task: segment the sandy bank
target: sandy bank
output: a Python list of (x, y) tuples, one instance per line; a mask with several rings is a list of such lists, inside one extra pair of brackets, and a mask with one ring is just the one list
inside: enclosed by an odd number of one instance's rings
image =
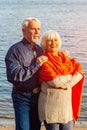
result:
[[(0, 130), (15, 130), (15, 129), (14, 125), (0, 125)], [(75, 130), (87, 130), (87, 126), (83, 125), (84, 126), (77, 125), (79, 126), (75, 126), (74, 129)], [(45, 130), (44, 125), (43, 127), (42, 125), (41, 130)]]

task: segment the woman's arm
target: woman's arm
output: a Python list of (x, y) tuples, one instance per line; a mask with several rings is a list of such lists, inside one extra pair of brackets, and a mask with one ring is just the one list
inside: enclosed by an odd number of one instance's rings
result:
[(83, 76), (81, 73), (77, 72), (72, 76), (72, 77), (70, 81), (64, 84), (64, 88), (68, 89), (71, 88), (81, 80)]
[(72, 79), (72, 75), (71, 74), (67, 74), (67, 75), (58, 76), (52, 80), (48, 81), (47, 82), (48, 85), (52, 87), (59, 88), (63, 86), (64, 86), (64, 84), (68, 82)]
[(72, 76), (73, 75), (69, 75), (59, 76), (57, 77), (52, 80), (48, 81), (47, 84), (51, 87), (59, 88), (63, 89), (67, 89), (72, 87), (79, 82), (82, 78), (82, 74), (78, 72), (77, 72)]

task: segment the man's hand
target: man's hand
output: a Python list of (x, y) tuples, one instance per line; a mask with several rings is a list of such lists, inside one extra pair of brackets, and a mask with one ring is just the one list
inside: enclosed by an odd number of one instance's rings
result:
[(38, 57), (36, 61), (40, 66), (49, 59), (45, 56), (41, 56), (39, 57)]
[(68, 50), (64, 50), (63, 53), (64, 55), (70, 57), (69, 51)]

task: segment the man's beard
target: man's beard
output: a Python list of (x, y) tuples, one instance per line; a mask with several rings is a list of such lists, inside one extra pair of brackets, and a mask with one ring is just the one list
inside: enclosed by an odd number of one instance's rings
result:
[(39, 37), (36, 38), (32, 37), (32, 42), (35, 43), (39, 40)]

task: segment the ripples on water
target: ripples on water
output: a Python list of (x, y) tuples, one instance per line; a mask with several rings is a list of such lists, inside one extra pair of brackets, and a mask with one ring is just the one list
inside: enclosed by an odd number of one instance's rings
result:
[(21, 23), (25, 18), (30, 17), (36, 17), (40, 19), (42, 27), (41, 30), (41, 34), (45, 31), (49, 29), (54, 29), (59, 32), (61, 36), (63, 44), (61, 50), (67, 49), (69, 50), (72, 57), (76, 57), (79, 62), (82, 63), (83, 67), (83, 71), (85, 75), (85, 85), (83, 93), (83, 100), (81, 108), (81, 112), (79, 120), (83, 121), (87, 121), (87, 48), (87, 1), (79, 0), (72, 0), (70, 3), (70, 0), (64, 1), (66, 0), (56, 0), (52, 1), (48, 0), (47, 1), (39, 0), (38, 1), (34, 0), (28, 0), (22, 1), (18, 0), (12, 1), (14, 0), (1, 0), (0, 3), (0, 23), (1, 21), (0, 27), (1, 31), (0, 36), (0, 117), (3, 118), (14, 118), (13, 109), (12, 107), (11, 94), (12, 85), (6, 81), (6, 76), (4, 60), (5, 55), (8, 49), (12, 44), (17, 42), (17, 41), (21, 40), (22, 36), (21, 29)]

